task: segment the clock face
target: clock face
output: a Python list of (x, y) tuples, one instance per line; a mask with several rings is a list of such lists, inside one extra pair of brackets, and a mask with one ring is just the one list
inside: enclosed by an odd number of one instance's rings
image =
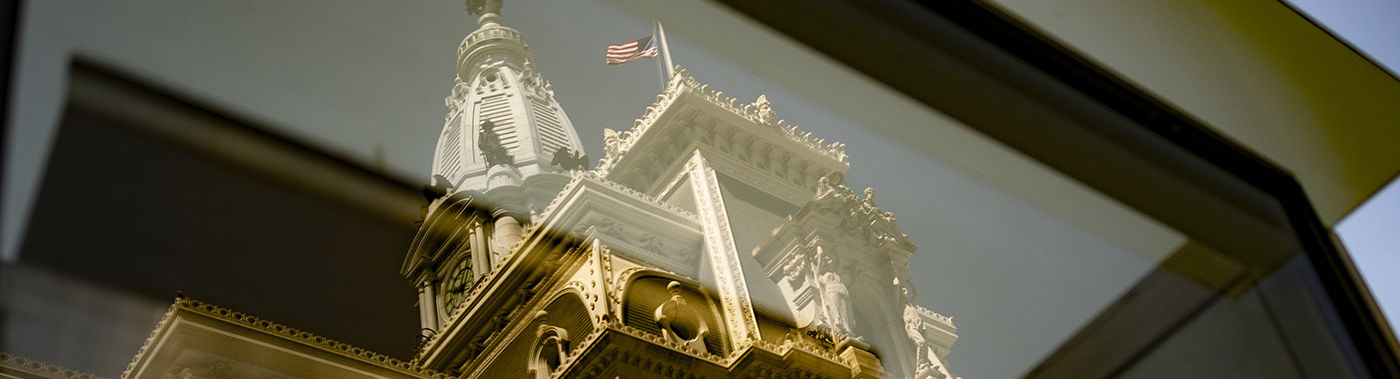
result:
[(450, 315), (461, 305), (473, 284), (473, 275), (470, 255), (460, 261), (451, 271), (444, 285), (444, 300), (446, 307), (445, 312)]

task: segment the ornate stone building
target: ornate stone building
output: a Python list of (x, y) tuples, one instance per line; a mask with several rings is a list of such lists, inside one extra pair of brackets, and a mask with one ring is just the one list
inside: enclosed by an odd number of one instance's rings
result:
[(192, 299), (179, 298), (123, 376), (140, 378), (249, 377), (682, 377), (951, 377), (944, 360), (957, 336), (951, 319), (918, 306), (906, 263), (915, 250), (890, 213), (877, 207), (872, 188), (857, 194), (842, 179), (849, 166), (843, 144), (821, 140), (778, 118), (765, 96), (747, 104), (708, 87), (680, 68), (629, 131), (605, 130), (603, 156), (591, 170), (577, 133), (539, 72), (520, 33), (500, 23), (500, 1), (470, 1), (469, 9), (480, 16), (480, 27), (463, 40), (458, 51), (456, 80), (446, 101), (449, 111), (435, 151), (425, 219), (408, 252), (400, 272), (418, 288), (422, 343), (413, 358), (402, 361)]

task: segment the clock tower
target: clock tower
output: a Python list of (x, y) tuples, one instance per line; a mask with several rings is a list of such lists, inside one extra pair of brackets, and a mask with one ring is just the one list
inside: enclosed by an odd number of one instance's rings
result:
[(468, 11), (479, 16), (479, 27), (460, 42), (456, 63), (457, 75), (445, 103), (448, 110), (434, 153), (431, 185), (423, 191), (429, 202), (425, 218), (401, 271), (419, 288), (420, 319), (425, 335), (433, 333), (451, 310), (459, 307), (468, 290), (481, 276), (502, 262), (506, 253), (520, 238), (523, 230), (578, 169), (587, 169), (588, 160), (573, 124), (555, 98), (552, 87), (537, 70), (528, 45), (519, 32), (501, 24), (501, 1), (467, 1)]

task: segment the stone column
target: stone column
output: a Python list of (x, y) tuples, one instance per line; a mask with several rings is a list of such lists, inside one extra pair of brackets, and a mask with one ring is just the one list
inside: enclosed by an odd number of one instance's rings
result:
[[(448, 311), (445, 306), (444, 301), (441, 296), (437, 296), (435, 290), (429, 292), (431, 301), (434, 305), (435, 314), (435, 318), (441, 322), (446, 322), (448, 319)], [(430, 288), (435, 287), (435, 283), (430, 285)], [(438, 328), (442, 328), (440, 324)]]
[(439, 329), (438, 318), (439, 311), (437, 310), (438, 306), (433, 284), (430, 280), (423, 288), (423, 306), (425, 309), (425, 328), (430, 328), (435, 331)]
[(492, 238), (492, 268), (494, 269), (503, 263), (506, 259), (510, 249), (516, 245), (520, 239), (522, 234), (522, 227), (514, 217), (507, 214), (501, 214), (496, 220), (494, 224), (494, 232)]
[(491, 271), (491, 258), (490, 249), (486, 242), (484, 228), (480, 222), (474, 222), (470, 238), (470, 251), (473, 267), (473, 281), (477, 280)]
[(429, 299), (426, 295), (426, 285), (420, 285), (418, 289), (418, 305), (420, 312), (420, 324), (422, 328), (431, 328), (435, 326), (429, 322), (429, 318), (428, 316), (429, 312), (433, 311), (431, 306), (429, 306)]

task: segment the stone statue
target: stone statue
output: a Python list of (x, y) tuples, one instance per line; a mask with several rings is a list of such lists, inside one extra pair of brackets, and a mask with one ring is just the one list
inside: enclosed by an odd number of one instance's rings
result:
[(923, 378), (944, 379), (951, 376), (946, 367), (940, 359), (933, 343), (928, 336), (930, 326), (924, 320), (923, 312), (919, 306), (908, 303), (905, 307), (903, 317), (905, 324), (905, 331), (915, 347), (917, 377)]
[(775, 112), (772, 110), (771, 105), (766, 98), (766, 95), (761, 95), (756, 99), (755, 104), (759, 121), (765, 124), (773, 124), (775, 119)]
[(807, 270), (808, 266), (805, 258), (801, 256), (795, 256), (788, 263), (783, 266), (783, 280), (788, 282), (792, 288), (796, 289), (801, 287), (809, 276), (810, 272)]
[(500, 138), (495, 129), (494, 123), (489, 120), (484, 120), (481, 125), (481, 128), (478, 140), (478, 147), (482, 154), (486, 162), (488, 167), (499, 165), (514, 165), (513, 157), (505, 146), (501, 143)]
[(467, 11), (473, 15), (499, 14), (503, 4), (503, 0), (466, 0)]
[(620, 154), (622, 139), (621, 133), (609, 128), (605, 128), (603, 132), (605, 157), (615, 158)]
[(582, 155), (567, 148), (561, 147), (553, 155), (551, 166), (558, 166), (562, 169), (569, 171), (576, 170), (588, 170), (589, 160), (586, 154)]
[(849, 290), (840, 274), (836, 273), (836, 261), (823, 247), (817, 247), (816, 260), (817, 283), (821, 291), (823, 310), (826, 322), (834, 332), (848, 336), (852, 335), (852, 320)]
[(818, 186), (816, 194), (816, 198), (819, 199), (825, 198), (835, 192), (835, 188), (831, 184), (827, 177), (824, 176), (819, 178), (818, 182)]
[(819, 177), (816, 195), (816, 199), (822, 199), (830, 196), (839, 194), (843, 190), (848, 190), (844, 182), (844, 177), (838, 171)]
[(839, 275), (834, 272), (828, 271), (821, 274), (818, 278), (822, 289), (823, 303), (828, 323), (835, 332), (846, 335), (852, 335), (851, 324), (850, 298), (848, 289)]
[(916, 306), (905, 306), (903, 317), (905, 324), (905, 330), (908, 336), (914, 344), (916, 353), (920, 363), (926, 362), (931, 356), (936, 362), (936, 355), (934, 355), (932, 349), (924, 335), (924, 330), (925, 326), (921, 316)]

